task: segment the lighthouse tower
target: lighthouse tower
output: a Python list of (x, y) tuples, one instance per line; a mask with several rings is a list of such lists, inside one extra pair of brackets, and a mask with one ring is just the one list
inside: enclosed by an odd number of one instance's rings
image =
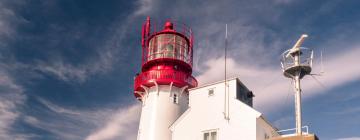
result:
[(158, 27), (151, 25), (149, 16), (147, 19), (142, 28), (142, 62), (141, 73), (137, 74), (134, 83), (134, 94), (136, 98), (142, 102), (142, 109), (137, 140), (171, 140), (171, 132), (169, 128), (172, 124), (188, 107), (188, 103), (189, 97), (187, 88), (192, 88), (197, 86), (197, 81), (192, 75), (193, 35), (190, 28), (181, 24), (176, 24), (168, 20), (163, 27)]

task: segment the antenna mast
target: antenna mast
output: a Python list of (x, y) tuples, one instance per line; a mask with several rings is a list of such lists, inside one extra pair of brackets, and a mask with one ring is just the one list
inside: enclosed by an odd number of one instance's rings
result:
[(313, 55), (313, 51), (309, 49), (302, 47), (301, 46), (305, 38), (308, 37), (306, 34), (303, 34), (293, 47), (282, 54), (282, 58), (281, 63), (284, 75), (285, 76), (294, 80), (294, 82), (295, 88), (294, 86), (295, 94), (295, 109), (296, 131), (296, 135), (302, 135), (302, 119), (301, 98), (301, 90), (300, 81), (305, 75), (309, 75), (311, 71)]
[(225, 97), (224, 108), (225, 106), (224, 115), (225, 119), (227, 120), (231, 119), (229, 117), (229, 95), (227, 91), (228, 84), (227, 83), (227, 68), (226, 70), (227, 64), (226, 66), (227, 62), (226, 63), (227, 55), (227, 25), (226, 23), (225, 34), (225, 39), (224, 54), (224, 80), (225, 86), (224, 84), (225, 88), (224, 87), (225, 91)]

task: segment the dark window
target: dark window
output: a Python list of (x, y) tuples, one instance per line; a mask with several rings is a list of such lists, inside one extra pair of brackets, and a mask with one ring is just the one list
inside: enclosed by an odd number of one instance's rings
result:
[(203, 136), (204, 136), (204, 140), (217, 140), (217, 132), (215, 131), (211, 131), (209, 132), (205, 132)]
[(213, 96), (214, 94), (214, 89), (212, 88), (213, 89), (209, 89), (208, 92), (208, 96)]
[(243, 85), (239, 83), (237, 83), (236, 92), (236, 98), (246, 104), (250, 106), (252, 106), (252, 99), (254, 96), (252, 92), (253, 91), (250, 91)]
[(178, 98), (176, 94), (174, 94), (173, 97), (173, 103), (178, 103)]

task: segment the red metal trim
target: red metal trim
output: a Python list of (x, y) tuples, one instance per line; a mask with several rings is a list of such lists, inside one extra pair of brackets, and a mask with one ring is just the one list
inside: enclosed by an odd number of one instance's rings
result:
[[(137, 91), (144, 92), (144, 90), (141, 86), (141, 85), (149, 87), (154, 86), (154, 82), (158, 83), (160, 85), (168, 85), (173, 82), (173, 85), (179, 87), (183, 87), (187, 85), (190, 88), (196, 87), (198, 84), (197, 80), (192, 76), (185, 72), (172, 70), (149, 70), (151, 71), (144, 72), (135, 77), (134, 84), (134, 90)], [(137, 96), (136, 93), (135, 96)]]

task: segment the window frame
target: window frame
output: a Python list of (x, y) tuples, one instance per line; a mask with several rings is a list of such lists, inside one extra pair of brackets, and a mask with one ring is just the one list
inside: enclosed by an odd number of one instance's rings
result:
[(215, 87), (211, 87), (213, 88), (209, 88), (208, 91), (208, 97), (214, 96), (215, 94)]
[[(211, 136), (213, 136), (210, 134), (215, 133), (216, 135), (215, 136), (215, 140), (218, 140), (219, 136), (219, 135), (218, 131), (219, 133), (218, 129), (212, 129), (208, 130), (202, 131), (202, 136), (203, 140), (213, 140)], [(210, 139), (205, 139), (205, 134), (208, 134), (209, 138)]]

